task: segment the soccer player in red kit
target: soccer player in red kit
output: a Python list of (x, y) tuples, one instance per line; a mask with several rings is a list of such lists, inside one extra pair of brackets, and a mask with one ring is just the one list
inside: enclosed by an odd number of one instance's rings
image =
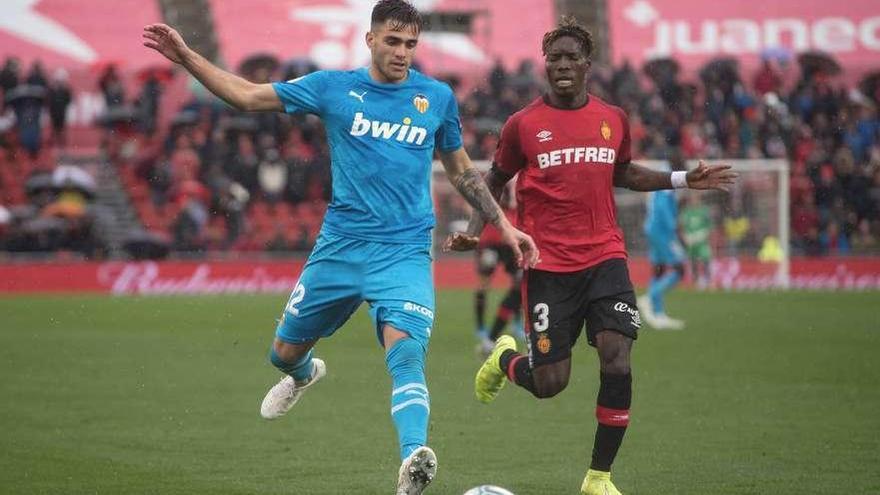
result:
[[(567, 387), (571, 366), (571, 350), (586, 323), (587, 342), (599, 351), (600, 383), (595, 413), (598, 420), (591, 463), (580, 491), (588, 495), (620, 495), (610, 478), (611, 467), (628, 425), (631, 391), (630, 351), (641, 323), (626, 263), (627, 256), (623, 236), (617, 224), (613, 186), (642, 191), (678, 188), (727, 190), (737, 176), (727, 165), (701, 166), (688, 172), (658, 172), (631, 163), (629, 127), (625, 112), (586, 92), (586, 76), (591, 64), (592, 39), (590, 33), (568, 16), (556, 29), (545, 34), (542, 46), (550, 92), (512, 116), (504, 126), (494, 162), (485, 179), (494, 195), (499, 198), (505, 184), (517, 173), (518, 227), (533, 237), (542, 256), (535, 268), (526, 271), (522, 282), (528, 349), (526, 356), (517, 352), (515, 340), (503, 335), (476, 375), (475, 392), (480, 401), (491, 402), (508, 379), (539, 398), (551, 398)], [(473, 215), (467, 233), (454, 233), (446, 240), (446, 249), (465, 250), (474, 248), (483, 225)]]

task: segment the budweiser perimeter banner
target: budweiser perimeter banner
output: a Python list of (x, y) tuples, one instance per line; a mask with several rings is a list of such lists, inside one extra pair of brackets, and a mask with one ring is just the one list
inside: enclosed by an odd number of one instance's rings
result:
[(637, 65), (654, 58), (671, 57), (680, 62), (686, 71), (692, 71), (713, 58), (724, 56), (736, 57), (747, 71), (760, 63), (762, 53), (783, 50), (795, 55), (806, 51), (817, 50), (832, 54), (852, 76), (880, 68), (880, 0), (849, 0), (841, 1), (811, 0), (771, 0), (738, 2), (714, 0), (609, 0), (609, 17), (612, 57), (615, 64), (627, 60)]
[[(119, 295), (224, 294), (288, 293), (294, 286), (304, 264), (301, 260), (200, 262), (122, 262), (94, 263), (10, 264), (0, 265), (0, 294), (49, 293), (93, 293)], [(793, 259), (791, 265), (791, 288), (813, 290), (880, 290), (880, 258), (825, 258), (821, 259)], [(776, 267), (749, 259), (728, 258), (714, 261), (713, 285), (724, 290), (760, 290), (774, 288)], [(438, 288), (453, 288), (472, 289), (478, 283), (470, 257), (443, 258), (435, 263), (435, 280)], [(650, 266), (646, 259), (636, 258), (629, 261), (631, 274), (636, 285), (645, 287), (650, 276)], [(494, 281), (500, 288), (507, 284), (505, 277), (495, 277)]]

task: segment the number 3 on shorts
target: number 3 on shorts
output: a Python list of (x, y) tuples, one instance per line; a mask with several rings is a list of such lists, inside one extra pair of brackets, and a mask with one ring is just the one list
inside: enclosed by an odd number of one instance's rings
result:
[(304, 286), (299, 282), (295, 287), (285, 308), (285, 312), (295, 316), (299, 316), (299, 310), (295, 306), (303, 300), (305, 296), (305, 290)]
[(534, 306), (533, 311), (537, 317), (537, 321), (535, 322), (533, 327), (535, 331), (540, 332), (546, 331), (549, 327), (549, 306), (545, 303), (539, 303)]

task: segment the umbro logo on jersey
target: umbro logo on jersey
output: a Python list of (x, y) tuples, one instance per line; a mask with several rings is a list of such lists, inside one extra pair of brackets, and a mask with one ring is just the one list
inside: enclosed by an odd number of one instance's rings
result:
[(539, 140), (539, 142), (545, 142), (553, 140), (552, 136), (552, 132), (546, 130), (542, 130), (536, 134), (536, 136)]
[(393, 123), (377, 121), (372, 121), (365, 118), (362, 112), (357, 112), (354, 117), (351, 129), (350, 134), (354, 136), (362, 136), (370, 134), (372, 137), (418, 145), (423, 144), (428, 134), (427, 129), (409, 124), (413, 121), (408, 117), (404, 118), (402, 123)]
[(364, 99), (363, 99), (367, 91), (362, 92), (364, 93), (359, 94), (352, 90), (350, 90), (347, 96), (351, 96), (357, 99), (362, 103), (364, 103)]

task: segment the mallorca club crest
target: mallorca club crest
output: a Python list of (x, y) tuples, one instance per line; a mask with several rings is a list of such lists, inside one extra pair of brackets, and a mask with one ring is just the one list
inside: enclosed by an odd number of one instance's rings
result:
[(428, 110), (429, 106), (429, 100), (425, 95), (421, 94), (417, 94), (412, 101), (414, 106), (420, 113), (424, 114)]
[(543, 354), (547, 354), (551, 349), (551, 342), (547, 335), (542, 333), (539, 337), (537, 344), (538, 350)]
[(602, 120), (600, 128), (600, 132), (603, 138), (607, 141), (611, 139), (611, 137), (612, 133), (610, 125), (606, 122), (608, 121)]

